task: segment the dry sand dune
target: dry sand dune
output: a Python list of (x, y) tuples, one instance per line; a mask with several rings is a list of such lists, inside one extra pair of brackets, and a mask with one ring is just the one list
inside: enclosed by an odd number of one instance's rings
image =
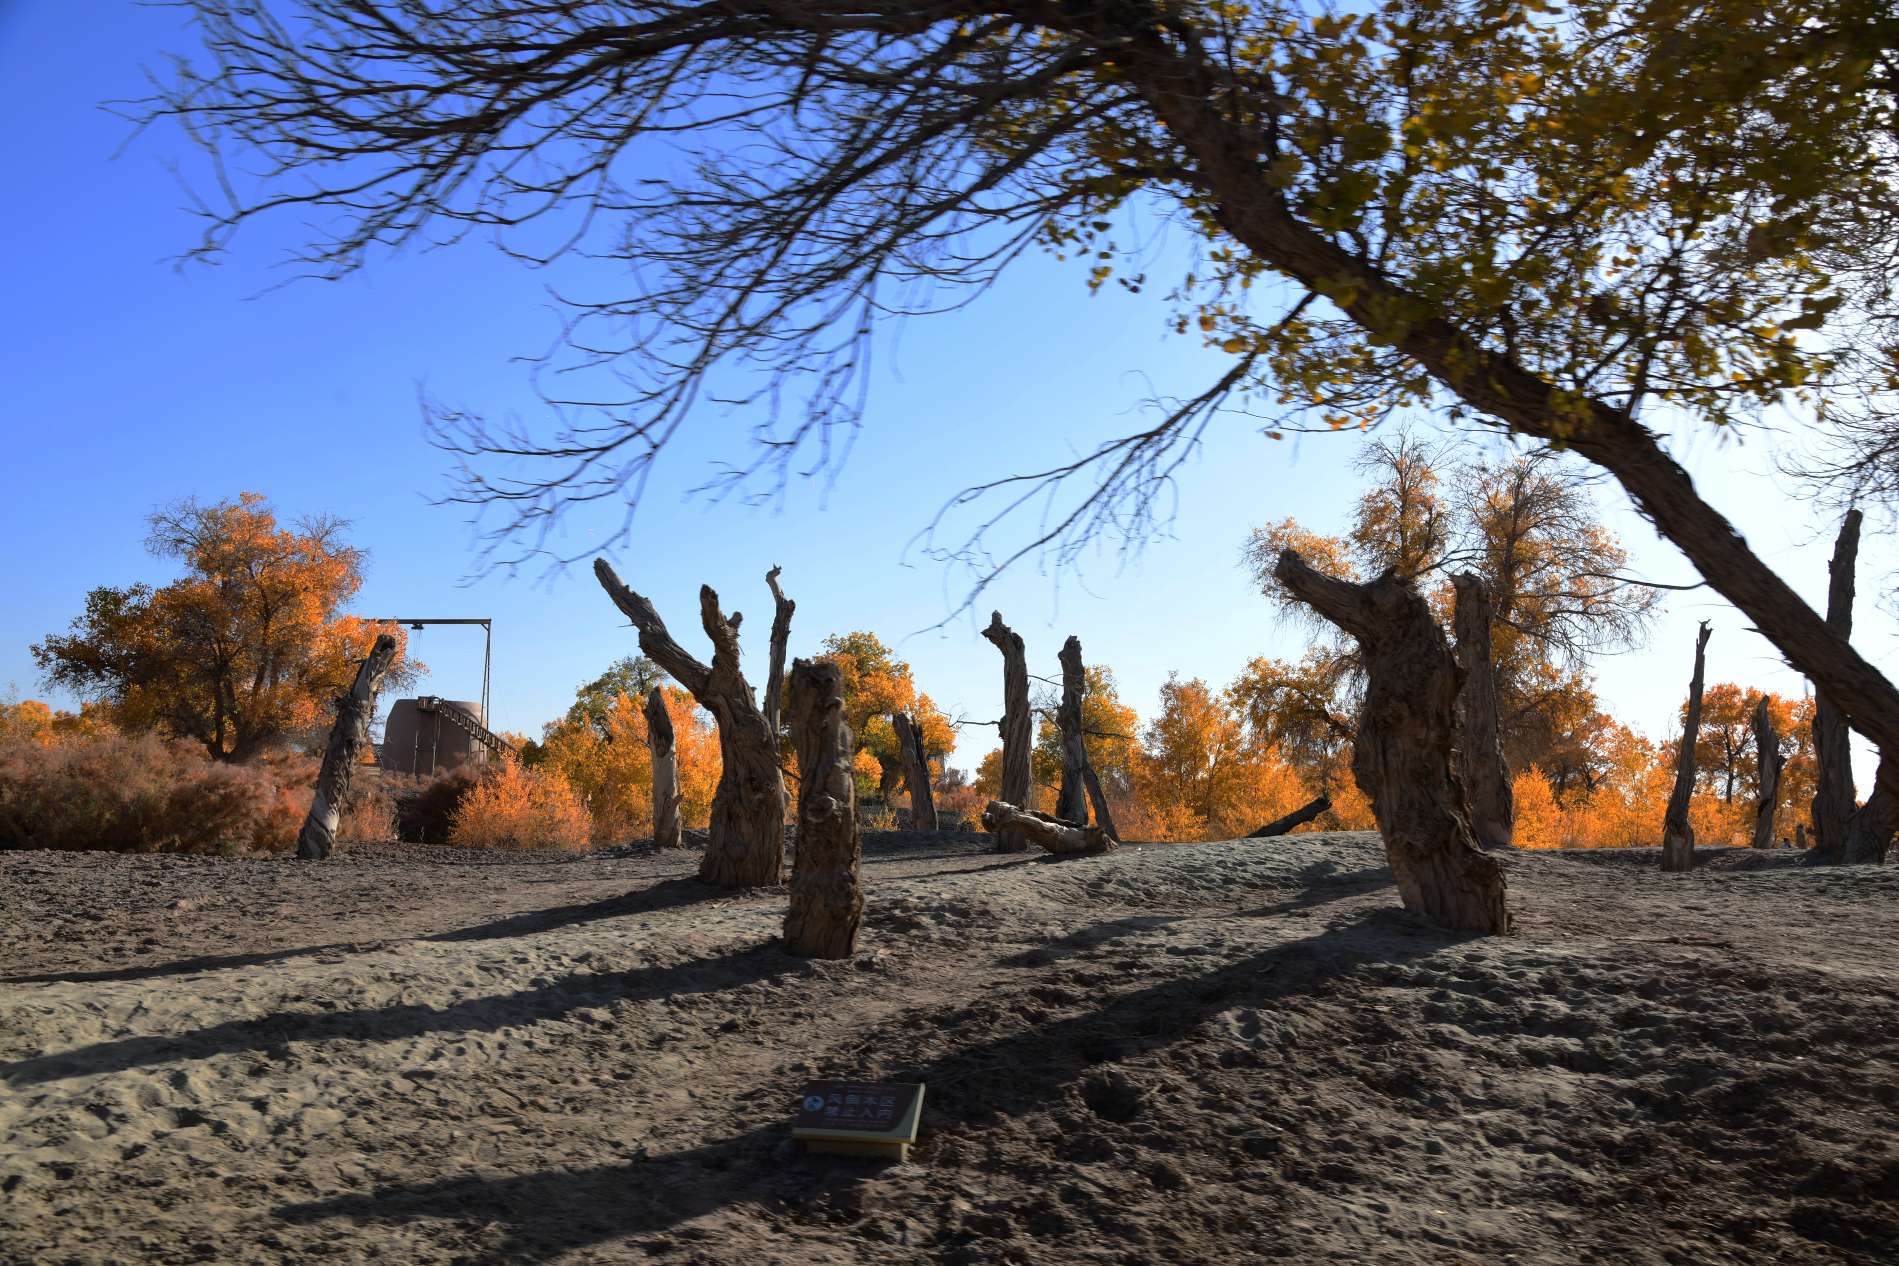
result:
[[(688, 855), (539, 860), (414, 849), (356, 849), (326, 864), (0, 852), (0, 1261), (44, 1263), (169, 1262), (1220, 1263), (1246, 1262), (1635, 1263), (1893, 1262), (1899, 1241), (1899, 871), (1797, 868), (1785, 857), (1719, 853), (1690, 876), (1661, 876), (1650, 853), (1509, 857), (1519, 935), (1462, 940), (1401, 913), (1374, 835), (1142, 847), (1070, 862), (986, 855), (981, 836), (869, 840), (867, 928), (851, 962), (805, 963), (776, 949), (783, 890), (733, 895), (697, 885)], [(800, 1156), (786, 1138), (800, 1083), (823, 1076), (926, 1081), (925, 1140), (907, 1165)]]

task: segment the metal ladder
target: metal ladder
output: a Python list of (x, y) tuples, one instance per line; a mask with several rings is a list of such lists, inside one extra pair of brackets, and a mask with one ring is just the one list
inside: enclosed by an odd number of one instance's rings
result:
[(439, 718), (446, 717), (450, 723), (461, 730), (494, 757), (516, 756), (516, 749), (507, 741), (458, 707), (446, 706), (439, 696), (422, 696), (415, 701), (418, 713), (434, 713)]

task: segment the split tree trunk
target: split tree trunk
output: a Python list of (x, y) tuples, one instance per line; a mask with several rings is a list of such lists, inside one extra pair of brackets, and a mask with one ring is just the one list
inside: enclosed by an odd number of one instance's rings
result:
[(1388, 571), (1366, 585), (1337, 580), (1312, 569), (1293, 550), (1283, 550), (1273, 574), (1288, 591), (1359, 641), (1368, 680), (1352, 756), (1354, 780), (1371, 802), (1404, 905), (1439, 924), (1486, 933), (1510, 931), (1504, 873), (1496, 860), (1477, 849), (1453, 766), (1460, 673), (1444, 635), (1417, 590)]
[(1843, 860), (1850, 864), (1880, 863), (1899, 831), (1899, 761), (1883, 752), (1876, 773), (1875, 785), (1865, 804), (1859, 807), (1847, 824), (1842, 845)]
[(1480, 847), (1503, 848), (1512, 844), (1514, 814), (1512, 784), (1499, 740), (1491, 638), (1492, 605), (1487, 584), (1473, 572), (1454, 575), (1456, 656), (1465, 677), (1458, 701), (1462, 735), (1459, 745), (1459, 772), (1469, 802), (1472, 829)]
[(798, 659), (792, 667), (789, 690), (789, 716), (799, 767), (796, 859), (785, 926), (786, 949), (794, 955), (832, 959), (847, 958), (853, 953), (864, 907), (859, 875), (861, 850), (856, 814), (852, 732), (843, 718), (840, 669), (833, 663)]
[(1768, 695), (1762, 694), (1753, 717), (1753, 734), (1757, 752), (1758, 782), (1759, 795), (1752, 846), (1758, 849), (1772, 848), (1774, 842), (1773, 831), (1778, 783), (1783, 764), (1778, 748), (1778, 738), (1773, 725)]
[(1096, 825), (1100, 827), (1109, 839), (1118, 842), (1120, 838), (1108, 803), (1095, 770), (1090, 763), (1084, 765), (1083, 774), (1088, 797), (1093, 806)]
[(353, 775), (364, 745), (368, 740), (368, 723), (374, 711), (375, 697), (396, 656), (399, 644), (393, 635), (380, 634), (359, 667), (349, 691), (336, 700), (336, 715), (325, 751), (311, 805), (298, 837), (297, 858), (317, 861), (331, 855), (343, 806), (348, 802)]
[(1062, 669), (1063, 694), (1057, 716), (1062, 756), (1062, 770), (1055, 817), (1084, 827), (1088, 822), (1088, 807), (1084, 771), (1088, 763), (1083, 733), (1082, 702), (1085, 685), (1080, 643), (1075, 635), (1066, 639), (1058, 658)]
[(1051, 853), (1061, 855), (1078, 855), (1103, 853), (1114, 849), (1115, 843), (1100, 826), (1078, 826), (1051, 816), (999, 801), (990, 801), (981, 815), (984, 825), (995, 832), (1013, 831)]
[(910, 798), (911, 829), (934, 831), (938, 829), (938, 816), (933, 801), (927, 756), (923, 750), (921, 728), (912, 716), (897, 711), (890, 715), (898, 743)]
[(1706, 645), (1711, 633), (1709, 622), (1702, 621), (1698, 631), (1693, 670), (1681, 744), (1677, 757), (1676, 779), (1667, 807), (1664, 821), (1661, 864), (1664, 871), (1685, 872), (1692, 869), (1694, 840), (1690, 814), (1691, 795), (1695, 778), (1695, 749), (1698, 738), (1703, 690)]
[(770, 636), (769, 663), (763, 710), (767, 724), (776, 740), (781, 731), (781, 708), (785, 659), (791, 620), (795, 609), (795, 601), (785, 598), (777, 581), (783, 568), (774, 565), (765, 576), (774, 600), (774, 616)]
[[(1817, 767), (1815, 793), (1811, 806), (1815, 850), (1813, 861), (1831, 865), (1843, 860), (1846, 831), (1855, 811), (1856, 800), (1847, 720), (1837, 698), (1816, 683), (1813, 734)], [(1846, 513), (1830, 560), (1826, 629), (1844, 641), (1850, 638), (1855, 594), (1855, 570), (1862, 515), (1856, 508)]]
[[(1002, 777), (1003, 800), (1012, 806), (1029, 804), (1032, 786), (1031, 750), (1033, 741), (1024, 640), (1003, 623), (998, 610), (982, 635), (1001, 651), (1004, 662), (1004, 712), (1000, 727), (1003, 748)], [(997, 852), (1025, 852), (1030, 843), (1019, 827), (1005, 820), (1001, 826), (994, 828)]]
[(1300, 808), (1250, 833), (1246, 838), (1268, 838), (1284, 835), (1297, 827), (1315, 819), (1332, 807), (1329, 797), (1321, 795)]
[(644, 708), (651, 756), (653, 835), (655, 846), (662, 848), (683, 848), (683, 831), (679, 811), (681, 803), (675, 737), (662, 689), (656, 685), (650, 692)]
[(708, 843), (699, 873), (703, 881), (732, 888), (782, 883), (786, 797), (776, 752), (776, 740), (740, 669), (739, 614), (721, 615), (717, 594), (707, 585), (700, 589), (701, 623), (715, 650), (710, 667), (700, 662), (674, 640), (649, 600), (626, 587), (603, 558), (595, 562), (596, 576), (616, 605), (638, 629), (641, 650), (682, 684), (716, 719), (723, 768), (712, 805)]

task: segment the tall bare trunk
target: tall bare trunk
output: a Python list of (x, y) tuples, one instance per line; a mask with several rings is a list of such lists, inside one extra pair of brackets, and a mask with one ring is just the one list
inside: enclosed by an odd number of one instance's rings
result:
[(782, 568), (774, 565), (765, 576), (774, 600), (774, 616), (770, 634), (769, 664), (763, 710), (767, 724), (776, 740), (781, 731), (781, 708), (785, 659), (791, 621), (796, 602), (785, 597), (778, 583)]
[(1753, 717), (1753, 735), (1757, 753), (1759, 795), (1752, 844), (1753, 848), (1764, 849), (1773, 847), (1773, 830), (1778, 783), (1783, 764), (1767, 695), (1762, 694)]
[(654, 845), (661, 848), (679, 848), (683, 846), (683, 833), (680, 815), (681, 795), (679, 787), (675, 735), (661, 687), (655, 686), (649, 694), (644, 708), (651, 756)]
[[(992, 612), (992, 619), (982, 635), (1002, 653), (1004, 664), (1004, 711), (1000, 729), (1003, 746), (1002, 779), (1003, 799), (1012, 806), (1028, 807), (1032, 788), (1032, 732), (1024, 640), (1001, 621), (1000, 612)], [(994, 829), (997, 852), (1025, 852), (1030, 844), (1019, 828), (1006, 822)]]
[(1874, 789), (1848, 822), (1842, 846), (1843, 860), (1850, 864), (1881, 863), (1899, 831), (1899, 761), (1889, 753), (1882, 753), (1877, 770)]
[(1279, 555), (1274, 575), (1292, 594), (1358, 640), (1368, 680), (1352, 757), (1355, 782), (1370, 800), (1404, 905), (1441, 925), (1487, 933), (1510, 931), (1504, 874), (1497, 861), (1477, 848), (1453, 765), (1460, 673), (1443, 633), (1415, 588), (1388, 571), (1366, 585), (1333, 579), (1309, 567), (1293, 550)]
[(739, 614), (721, 615), (717, 594), (707, 585), (700, 589), (701, 624), (715, 648), (711, 666), (701, 663), (674, 640), (649, 600), (626, 587), (603, 558), (595, 562), (596, 575), (608, 595), (639, 631), (639, 644), (646, 655), (680, 682), (715, 718), (723, 765), (712, 807), (708, 842), (699, 877), (706, 882), (731, 887), (774, 885), (783, 880), (785, 793), (776, 753), (776, 741), (740, 669)]
[(1454, 575), (1456, 656), (1465, 677), (1458, 701), (1461, 730), (1459, 770), (1470, 805), (1472, 830), (1482, 848), (1503, 848), (1513, 843), (1513, 789), (1499, 739), (1491, 637), (1492, 606), (1487, 583), (1473, 572)]
[[(1843, 859), (1845, 835), (1856, 804), (1847, 719), (1839, 698), (1816, 682), (1813, 733), (1817, 768), (1815, 793), (1812, 804), (1815, 849), (1813, 860), (1827, 865)], [(1862, 517), (1860, 510), (1852, 509), (1845, 515), (1830, 562), (1826, 628), (1844, 641), (1850, 639), (1855, 591), (1855, 569)]]
[(1055, 814), (1057, 818), (1082, 826), (1088, 824), (1088, 807), (1084, 772), (1088, 762), (1083, 733), (1082, 702), (1085, 685), (1081, 648), (1078, 637), (1072, 635), (1066, 639), (1058, 657), (1062, 670), (1063, 693), (1057, 716), (1062, 756), (1062, 770)]
[(921, 727), (913, 717), (897, 711), (891, 717), (902, 759), (906, 784), (909, 792), (912, 830), (938, 830), (938, 816), (933, 801), (927, 755), (923, 750)]
[(863, 905), (860, 877), (861, 846), (856, 817), (855, 781), (853, 769), (854, 735), (843, 717), (840, 670), (834, 663), (799, 659), (792, 666), (787, 703), (799, 769), (796, 859), (785, 926), (786, 949), (793, 954), (830, 959), (846, 958), (854, 951)]
[(381, 634), (359, 667), (349, 691), (336, 700), (336, 717), (331, 730), (309, 812), (298, 836), (297, 857), (317, 861), (331, 855), (341, 814), (348, 801), (353, 774), (368, 736), (368, 723), (374, 711), (375, 697), (394, 660), (399, 644), (391, 634)]
[(1676, 778), (1665, 814), (1662, 847), (1662, 869), (1671, 873), (1692, 870), (1694, 839), (1690, 815), (1690, 806), (1695, 774), (1695, 749), (1698, 738), (1704, 681), (1705, 647), (1711, 634), (1709, 623), (1703, 620), (1698, 631), (1688, 703), (1680, 749), (1677, 755)]

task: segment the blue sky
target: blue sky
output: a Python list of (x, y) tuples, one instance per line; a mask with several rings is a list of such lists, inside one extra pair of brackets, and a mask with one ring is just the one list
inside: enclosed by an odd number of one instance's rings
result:
[[(301, 229), (294, 216), (248, 227), (220, 267), (172, 267), (199, 230), (168, 164), (198, 169), (185, 138), (162, 128), (136, 138), (99, 103), (143, 92), (142, 68), (193, 46), (178, 11), (113, 0), (0, 0), (0, 116), (16, 122), (0, 206), (12, 313), (0, 359), (10, 391), (7, 497), (0, 500), (9, 600), (0, 611), (0, 690), (45, 698), (26, 645), (68, 624), (92, 586), (168, 579), (167, 565), (143, 553), (144, 518), (164, 501), (265, 492), (283, 515), (338, 513), (372, 557), (358, 612), (494, 618), (496, 721), (535, 734), (582, 683), (636, 644), (584, 567), (555, 578), (477, 576), (462, 511), (429, 503), (445, 491), (448, 462), (423, 436), (419, 390), (498, 415), (542, 416), (518, 356), (543, 349), (557, 326), (548, 281), (610, 282), (603, 265), (574, 262), (553, 277), (515, 265), (482, 242), (382, 259), (347, 280), (275, 286)], [(867, 426), (834, 489), (797, 485), (775, 513), (686, 499), (716, 457), (739, 454), (748, 417), (713, 418), (663, 465), (615, 566), (701, 655), (695, 592), (702, 581), (747, 615), (749, 659), (759, 665), (770, 603), (762, 572), (776, 562), (797, 608), (792, 653), (811, 653), (825, 634), (867, 628), (900, 648), (924, 689), (952, 714), (987, 720), (1000, 712), (999, 657), (976, 633), (993, 605), (1028, 639), (1032, 671), (1055, 675), (1055, 651), (1070, 632), (1120, 677), (1123, 698), (1146, 714), (1170, 669), (1223, 685), (1253, 654), (1297, 655), (1300, 634), (1276, 627), (1237, 563), (1250, 527), (1292, 515), (1316, 530), (1338, 531), (1358, 490), (1352, 437), (1272, 443), (1237, 418), (1219, 426), (1183, 476), (1173, 534), (1122, 568), (1110, 548), (1077, 576), (1018, 566), (967, 616), (934, 630), (962, 595), (961, 580), (902, 548), (944, 500), (966, 484), (1059, 459), (1127, 429), (1144, 395), (1198, 390), (1226, 359), (1166, 332), (1163, 300), (1107, 288), (1090, 298), (1080, 267), (1032, 257), (970, 310), (912, 323), (880, 346)], [(1685, 687), (1695, 622), (1713, 619), (1709, 676), (1799, 694), (1801, 682), (1729, 606), (1701, 591), (1673, 596), (1647, 650), (1601, 661), (1598, 687), (1611, 710), (1655, 737), (1668, 731)], [(1832, 530), (1771, 467), (1769, 444), (1691, 432), (1673, 443), (1702, 490), (1809, 601), (1823, 600)], [(1876, 530), (1863, 544), (1856, 641), (1876, 663), (1899, 664), (1899, 629), (1889, 596), (1899, 551)], [(423, 690), (464, 698), (479, 692), (481, 636), (471, 630), (422, 632), (415, 648), (434, 670)], [(1643, 575), (1679, 582), (1693, 573), (1609, 487), (1600, 500)], [(555, 547), (586, 554), (614, 531), (617, 508), (570, 515)], [(994, 743), (994, 730), (967, 729), (956, 762), (971, 765)]]

